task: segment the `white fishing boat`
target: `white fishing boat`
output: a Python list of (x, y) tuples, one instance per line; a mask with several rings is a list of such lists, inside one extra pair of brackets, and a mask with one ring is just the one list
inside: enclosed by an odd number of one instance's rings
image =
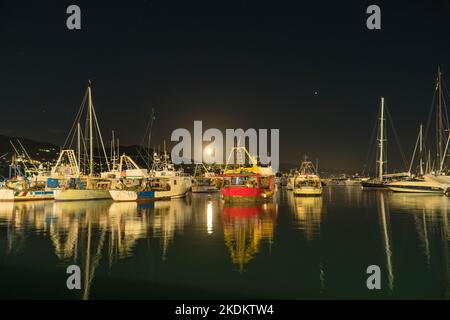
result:
[(185, 197), (190, 190), (191, 192), (192, 183), (190, 177), (186, 176), (182, 170), (176, 170), (174, 166), (171, 162), (168, 155), (165, 151), (162, 158), (154, 152), (152, 168), (149, 173), (149, 190), (153, 191), (155, 200), (181, 198)]
[(24, 201), (47, 200), (54, 200), (54, 195), (52, 191), (45, 190), (45, 181), (42, 181), (35, 176), (30, 174), (27, 167), (23, 168), (20, 164), (22, 160), (14, 155), (10, 165), (10, 175), (8, 179), (0, 183), (0, 201)]
[(150, 189), (149, 176), (146, 170), (141, 168), (127, 155), (123, 154), (120, 158), (119, 164), (117, 169), (118, 175), (113, 179), (111, 188), (109, 191), (111, 198), (115, 201), (121, 202), (130, 201), (151, 201), (155, 200), (154, 191)]
[(321, 180), (319, 176), (314, 168), (313, 164), (305, 159), (302, 163), (300, 169), (298, 173), (294, 178), (293, 185), (293, 191), (295, 196), (322, 196), (322, 185)]

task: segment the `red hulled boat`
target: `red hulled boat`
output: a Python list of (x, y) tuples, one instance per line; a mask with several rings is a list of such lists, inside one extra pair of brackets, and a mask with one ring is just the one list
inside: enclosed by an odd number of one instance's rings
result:
[(221, 193), (224, 200), (230, 202), (256, 202), (268, 200), (272, 197), (276, 190), (275, 175), (270, 167), (264, 167), (258, 166), (256, 161), (252, 158), (244, 147), (236, 147), (231, 151), (245, 152), (251, 163), (251, 166), (240, 165), (234, 168), (229, 168), (228, 163), (226, 166), (223, 175)]

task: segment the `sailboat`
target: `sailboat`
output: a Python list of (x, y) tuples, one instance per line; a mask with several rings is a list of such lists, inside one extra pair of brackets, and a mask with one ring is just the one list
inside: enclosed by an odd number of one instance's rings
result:
[(450, 130), (450, 125), (447, 112), (447, 108), (443, 88), (445, 88), (443, 84), (442, 74), (439, 67), (438, 69), (437, 84), (434, 92), (438, 94), (436, 114), (436, 157), (437, 169), (426, 175), (427, 178), (437, 183), (441, 184), (444, 189), (446, 194), (450, 195), (450, 180), (449, 169), (447, 165), (447, 157), (449, 156)]
[(378, 174), (376, 178), (369, 179), (365, 181), (361, 182), (362, 188), (364, 189), (385, 188), (387, 183), (383, 180), (383, 169), (386, 162), (386, 154), (384, 151), (386, 138), (385, 135), (385, 128), (384, 105), (384, 97), (381, 97), (380, 118), (379, 128), (378, 147), (379, 158), (376, 160), (377, 168), (377, 172)]
[(362, 181), (361, 182), (362, 190), (387, 189), (387, 184), (395, 180), (403, 179), (410, 176), (410, 172), (403, 172), (387, 174), (385, 168), (387, 163), (386, 140), (386, 125), (385, 108), (384, 97), (381, 97), (380, 113), (377, 142), (378, 142), (378, 150), (377, 148), (378, 155), (376, 161), (376, 177)]
[(311, 161), (307, 161), (305, 156), (305, 159), (302, 163), (298, 173), (294, 176), (293, 183), (293, 191), (295, 196), (318, 196), (322, 195), (322, 185), (321, 180), (314, 167)]
[(388, 183), (387, 186), (390, 190), (395, 192), (416, 193), (424, 193), (443, 194), (445, 190), (442, 184), (438, 183), (431, 179), (429, 175), (424, 175), (424, 169), (423, 152), (424, 148), (423, 143), (423, 127), (421, 123), (419, 130), (419, 133), (414, 150), (412, 158), (408, 172), (411, 172), (414, 161), (416, 151), (419, 146), (419, 166), (417, 175), (409, 179), (400, 181), (396, 181)]
[[(77, 175), (73, 176), (66, 180), (62, 188), (54, 190), (54, 201), (92, 200), (111, 199), (109, 191), (112, 180), (99, 177), (94, 175), (94, 124), (97, 131), (98, 136), (102, 146), (107, 166), (109, 172), (109, 165), (104, 146), (92, 100), (92, 94), (91, 83), (90, 81), (82, 104), (75, 120), (73, 129), (77, 123), (78, 153), (78, 159), (75, 158), (75, 153), (72, 149), (63, 150), (57, 163), (55, 170), (63, 160), (63, 155), (67, 155), (67, 159), (69, 163), (69, 167), (73, 168)], [(81, 159), (81, 129), (79, 124), (84, 108), (86, 96), (88, 100), (87, 121), (89, 136), (89, 174), (86, 176), (80, 173)], [(82, 155), (87, 158), (86, 152)], [(69, 141), (70, 132), (68, 138)]]

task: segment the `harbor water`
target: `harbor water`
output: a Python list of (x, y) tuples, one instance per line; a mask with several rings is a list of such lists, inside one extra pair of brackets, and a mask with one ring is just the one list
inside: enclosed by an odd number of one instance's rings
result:
[[(184, 199), (141, 204), (133, 202), (117, 203), (109, 201), (61, 202), (48, 201), (15, 203), (0, 202), (0, 298), (79, 299), (302, 299), (310, 298), (406, 299), (450, 299), (450, 212), (450, 200), (447, 196), (407, 194), (362, 190), (358, 187), (324, 186), (323, 197), (294, 197), (291, 191), (279, 190), (272, 202), (256, 205), (230, 205), (222, 201), (219, 194), (193, 194)], [(66, 283), (68, 276), (66, 268), (75, 264), (81, 269), (81, 289), (68, 290)], [(381, 290), (367, 289), (367, 267), (378, 265), (381, 271)]]

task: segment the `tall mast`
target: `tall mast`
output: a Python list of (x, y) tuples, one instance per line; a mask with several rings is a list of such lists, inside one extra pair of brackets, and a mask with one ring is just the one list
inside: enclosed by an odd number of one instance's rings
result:
[(384, 135), (384, 97), (381, 97), (381, 109), (380, 124), (380, 128), (379, 147), (380, 147), (379, 158), (378, 162), (379, 168), (379, 180), (382, 181), (383, 179), (383, 161), (384, 151), (383, 147), (385, 138)]
[(167, 159), (166, 148), (166, 140), (164, 140), (164, 162), (163, 164), (165, 168), (166, 170), (168, 165)]
[(111, 151), (111, 158), (113, 162), (113, 168), (111, 169), (115, 170), (116, 166), (116, 162), (115, 145), (115, 141), (114, 130), (112, 130)]
[(90, 152), (90, 167), (89, 176), (93, 177), (94, 172), (94, 168), (93, 159), (94, 158), (93, 151), (93, 125), (92, 104), (91, 87), (91, 83), (89, 80), (88, 91), (88, 97), (89, 117), (89, 132)]
[(117, 155), (120, 155), (120, 149), (119, 138), (117, 138)]
[(152, 133), (153, 123), (155, 119), (155, 115), (154, 108), (152, 108), (152, 112), (150, 122), (148, 137), (147, 148), (147, 157), (148, 155), (147, 164), (147, 169), (150, 170), (151, 155), (150, 151), (151, 137)]
[(421, 177), (424, 173), (423, 168), (423, 128), (422, 124), (420, 124), (419, 141), (419, 146), (420, 162), (419, 166), (420, 170), (420, 173)]
[(81, 168), (81, 127), (79, 121), (77, 124), (77, 156), (78, 168)]
[[(437, 151), (437, 158), (439, 165), (443, 162), (442, 160), (443, 156), (443, 144), (444, 128), (443, 124), (442, 105), (442, 97), (441, 74), (440, 67), (438, 67), (438, 73), (436, 90), (438, 91), (438, 102), (436, 115), (436, 119)], [(439, 166), (439, 173), (441, 173), (442, 169), (442, 168), (443, 167)]]

